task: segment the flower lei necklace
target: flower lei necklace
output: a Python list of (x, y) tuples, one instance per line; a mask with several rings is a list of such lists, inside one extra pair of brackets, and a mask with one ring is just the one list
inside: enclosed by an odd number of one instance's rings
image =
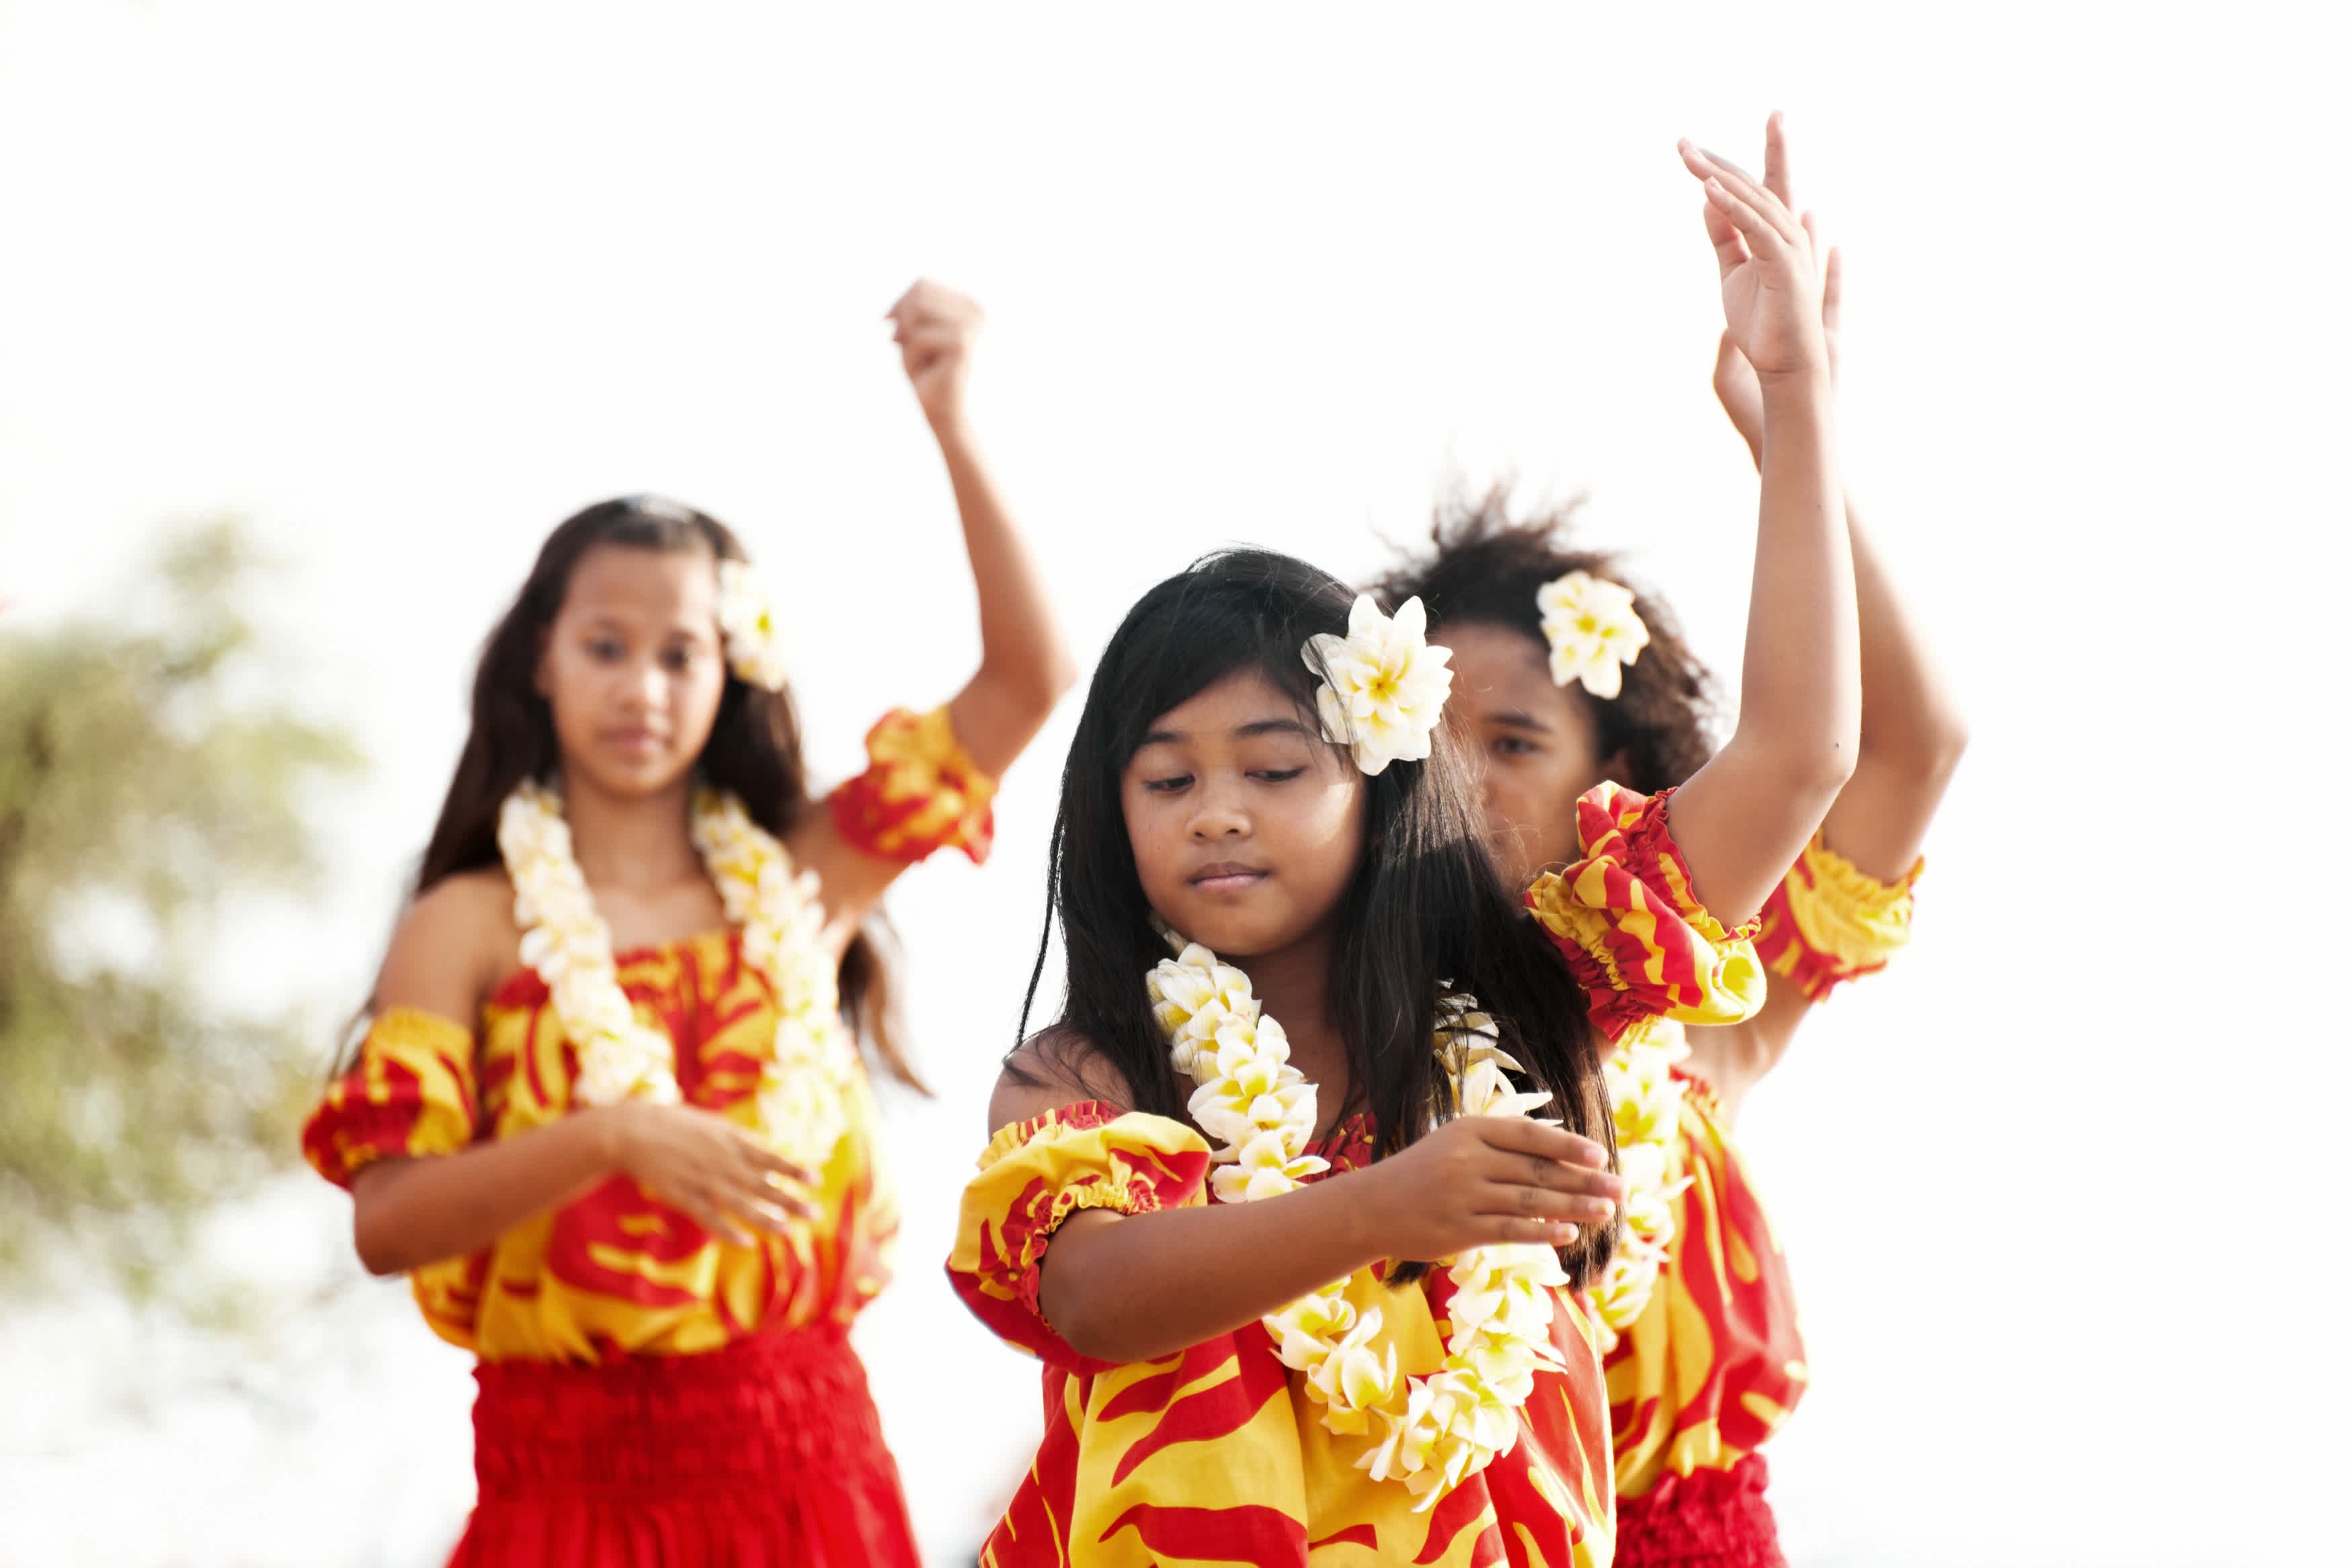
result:
[(1672, 1200), (1691, 1185), (1691, 1176), (1668, 1184), (1669, 1158), (1676, 1135), (1685, 1087), (1671, 1068), (1689, 1054), (1678, 1024), (1662, 1019), (1630, 1033), (1602, 1063), (1604, 1084), (1612, 1108), (1620, 1167), (1629, 1192), (1623, 1207), (1626, 1236), (1591, 1291), (1602, 1354), (1614, 1349), (1621, 1333), (1639, 1319), (1650, 1301), (1676, 1232)]
[[(1356, 1463), (1378, 1480), (1402, 1479), (1422, 1511), (1514, 1446), (1538, 1363), (1561, 1364), (1549, 1335), (1556, 1288), (1568, 1282), (1550, 1247), (1518, 1243), (1477, 1248), (1451, 1260), (1448, 1352), (1435, 1374), (1399, 1379), (1393, 1343), (1381, 1354), (1373, 1349), (1383, 1324), (1377, 1306), (1358, 1310), (1347, 1298), (1348, 1281), (1335, 1281), (1262, 1319), (1285, 1365), (1303, 1373), (1326, 1429), (1337, 1435), (1365, 1435), (1377, 1416), (1383, 1434)], [(1287, 1040), (1278, 1021), (1263, 1013), (1246, 975), (1197, 943), (1153, 969), (1146, 983), (1177, 1069), (1198, 1083), (1188, 1110), (1216, 1143), (1211, 1184), (1222, 1202), (1251, 1202), (1289, 1192), (1328, 1166), (1305, 1151), (1317, 1120), (1317, 1088), (1288, 1062)], [(1500, 1049), (1494, 1022), (1465, 995), (1441, 997), (1434, 1046), (1454, 1083), (1461, 1115), (1526, 1115), (1550, 1096), (1516, 1092), (1505, 1073), (1519, 1064)]]
[[(1445, 1356), (1436, 1373), (1399, 1378), (1394, 1344), (1374, 1350), (1383, 1324), (1377, 1306), (1358, 1310), (1346, 1297), (1350, 1281), (1336, 1281), (1261, 1319), (1284, 1364), (1300, 1373), (1329, 1433), (1365, 1436), (1377, 1416), (1381, 1435), (1356, 1462), (1376, 1480), (1400, 1479), (1423, 1511), (1515, 1446), (1538, 1364), (1565, 1364), (1549, 1336), (1556, 1291), (1569, 1284), (1553, 1249), (1532, 1243), (1476, 1247), (1445, 1261), (1452, 1286)], [(1215, 1145), (1210, 1183), (1220, 1201), (1241, 1204), (1292, 1192), (1328, 1166), (1306, 1151), (1317, 1121), (1317, 1088), (1289, 1063), (1286, 1032), (1259, 1005), (1246, 975), (1201, 945), (1170, 937), (1179, 956), (1156, 965), (1145, 983), (1177, 1070), (1197, 1084), (1187, 1110)], [(1325, 739), (1347, 746), (1363, 774), (1426, 757), (1452, 682), (1448, 650), (1427, 646), (1423, 605), (1411, 599), (1390, 619), (1362, 596), (1352, 605), (1348, 635), (1318, 634), (1301, 649), (1302, 659), (1323, 675), (1317, 708)], [(1630, 1194), (1625, 1207), (1631, 1244), (1603, 1275), (1597, 1303), (1609, 1343), (1646, 1304), (1675, 1229), (1664, 1176), (1682, 1092), (1670, 1071), (1680, 1040), (1649, 1030), (1630, 1040), (1603, 1065)], [(1517, 1091), (1507, 1074), (1522, 1067), (1500, 1048), (1496, 1025), (1467, 994), (1441, 995), (1433, 1047), (1454, 1088), (1457, 1115), (1528, 1116), (1551, 1096)], [(1638, 640), (1608, 634), (1607, 675), (1638, 651)]]
[[(825, 918), (815, 873), (795, 871), (784, 845), (752, 821), (736, 798), (704, 789), (693, 800), (691, 836), (722, 899), (729, 924), (741, 927), (743, 957), (771, 984), (778, 1016), (773, 1054), (762, 1066), (756, 1094), (759, 1125), (779, 1149), (810, 1165), (821, 1165), (846, 1127), (845, 1097), (856, 1071), (856, 1045), (840, 1020), (836, 967), (824, 940)], [(555, 1012), (579, 1055), (575, 1096), (588, 1106), (611, 1105), (631, 1098), (672, 1104), (679, 1101), (674, 1044), (665, 1032), (640, 1023), (618, 979), (609, 929), (597, 913), (574, 855), (559, 794), (527, 780), (501, 806), (498, 841), (516, 894), (515, 916), (523, 930), (521, 958), (547, 983)]]

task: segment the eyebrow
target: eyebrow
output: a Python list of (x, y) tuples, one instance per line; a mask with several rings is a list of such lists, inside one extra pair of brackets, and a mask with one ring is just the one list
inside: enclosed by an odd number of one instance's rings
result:
[[(1318, 738), (1310, 734), (1304, 724), (1295, 718), (1264, 718), (1236, 727), (1230, 733), (1234, 738), (1244, 739), (1278, 733), (1295, 734), (1305, 738)], [(1166, 729), (1154, 729), (1144, 737), (1140, 746), (1180, 743), (1188, 738), (1187, 732)]]
[(1549, 727), (1525, 711), (1519, 710), (1503, 710), (1486, 716), (1490, 722), (1507, 727), (1540, 734), (1550, 734)]

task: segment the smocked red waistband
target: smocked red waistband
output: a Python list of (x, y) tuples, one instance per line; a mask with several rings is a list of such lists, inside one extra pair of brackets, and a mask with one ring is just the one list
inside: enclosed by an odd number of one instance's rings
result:
[(1616, 1568), (1785, 1568), (1772, 1511), (1764, 1494), (1769, 1473), (1763, 1455), (1749, 1454), (1727, 1469), (1701, 1469), (1686, 1475), (1668, 1474), (1642, 1497), (1619, 1499)]
[(756, 1335), (706, 1354), (634, 1357), (593, 1367), (504, 1361), (479, 1364), (475, 1416), (477, 1477), (484, 1499), (520, 1490), (590, 1486), (606, 1494), (646, 1487), (667, 1495), (760, 1484), (800, 1466), (887, 1458), (866, 1375), (841, 1326), (825, 1325), (788, 1333)]

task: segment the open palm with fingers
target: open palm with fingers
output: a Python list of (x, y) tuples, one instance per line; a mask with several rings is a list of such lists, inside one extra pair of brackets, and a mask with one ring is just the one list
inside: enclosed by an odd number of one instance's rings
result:
[(1727, 336), (1763, 381), (1827, 371), (1828, 351), (1822, 323), (1822, 290), (1813, 234), (1786, 200), (1786, 157), (1779, 114), (1768, 124), (1767, 178), (1760, 183), (1738, 166), (1684, 141), (1679, 150), (1686, 167), (1705, 186), (1706, 229), (1718, 260)]
[[(1760, 461), (1764, 420), (1762, 391), (1756, 371), (1728, 329), (1720, 337), (1713, 382), (1718, 400), (1753, 455)], [(1822, 247), (1813, 214), (1802, 210), (1799, 220), (1822, 263), (1821, 321), (1830, 378), (1834, 384), (1837, 373), (1843, 259), (1838, 247)], [(1768, 124), (1765, 186), (1790, 209), (1798, 210), (1790, 187), (1785, 133), (1780, 117), (1776, 114)], [(1708, 212), (1712, 236), (1716, 212), (1710, 204)]]

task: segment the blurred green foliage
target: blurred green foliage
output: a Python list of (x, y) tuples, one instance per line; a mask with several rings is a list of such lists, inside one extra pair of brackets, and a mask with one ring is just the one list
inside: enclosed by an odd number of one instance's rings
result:
[(246, 612), (261, 564), (236, 525), (222, 522), (181, 534), (108, 613), (50, 628), (13, 630), (0, 614), (0, 1283), (24, 1282), (37, 1260), (60, 1258), (138, 1291), (152, 1284), (184, 1244), (188, 1218), (290, 1158), (300, 1109), (317, 1088), (317, 1040), (304, 1038), (291, 1008), (277, 1018), (236, 1017), (210, 998), (204, 971), (226, 916), (256, 894), (298, 896), (315, 884), (322, 862), (302, 808), (312, 783), (356, 769), (358, 753), (344, 735), (298, 716), (273, 691), (269, 650), (258, 647)]

